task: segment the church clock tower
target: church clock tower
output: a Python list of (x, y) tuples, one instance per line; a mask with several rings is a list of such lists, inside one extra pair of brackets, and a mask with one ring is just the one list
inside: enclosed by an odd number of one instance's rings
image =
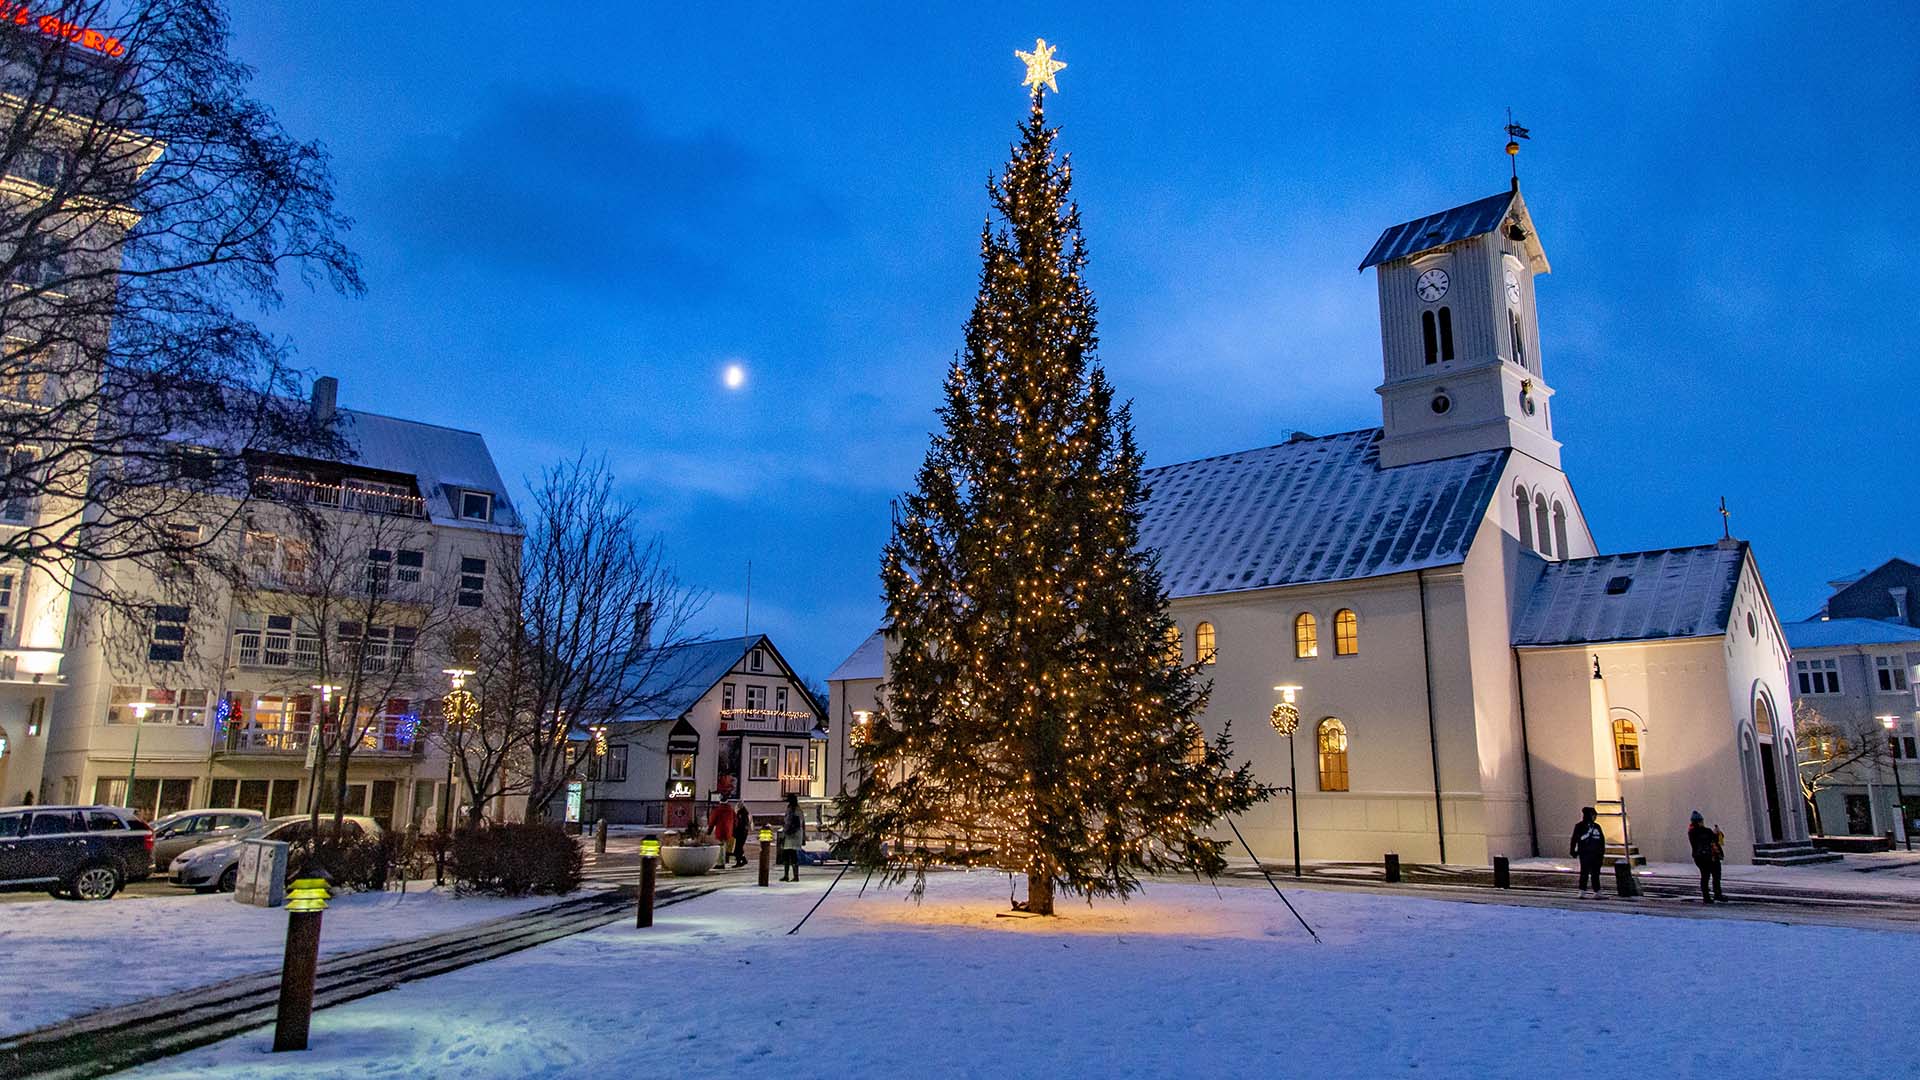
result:
[(1509, 447), (1557, 470), (1560, 446), (1551, 433), (1550, 389), (1543, 378), (1535, 306), (1535, 278), (1550, 269), (1516, 182), (1510, 191), (1388, 228), (1359, 266), (1377, 271), (1385, 380), (1378, 389), (1383, 407), (1382, 467), (1390, 467)]

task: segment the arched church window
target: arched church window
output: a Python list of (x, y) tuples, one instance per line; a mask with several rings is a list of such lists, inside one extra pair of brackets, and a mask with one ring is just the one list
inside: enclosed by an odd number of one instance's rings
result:
[(1617, 768), (1621, 771), (1640, 771), (1641, 765), (1639, 734), (1637, 728), (1631, 720), (1617, 717), (1612, 723)]
[(1317, 733), (1320, 790), (1343, 792), (1349, 790), (1348, 748), (1348, 733), (1340, 719), (1328, 717), (1320, 723)]
[(1357, 615), (1353, 610), (1343, 608), (1335, 613), (1336, 655), (1343, 656), (1356, 655), (1358, 650), (1357, 641)]
[(1296, 643), (1296, 658), (1312, 658), (1318, 655), (1317, 621), (1312, 614), (1303, 612), (1297, 616), (1294, 624)]
[(1522, 550), (1531, 550), (1534, 546), (1532, 526), (1531, 500), (1524, 487), (1516, 487), (1514, 494), (1517, 522), (1518, 536)]
[(1166, 660), (1172, 664), (1179, 664), (1184, 660), (1181, 633), (1178, 625), (1169, 625), (1165, 635)]
[(1513, 357), (1516, 364), (1526, 367), (1526, 360), (1524, 344), (1520, 321), (1516, 312), (1510, 309), (1508, 313)]
[(1441, 359), (1445, 361), (1452, 361), (1455, 357), (1451, 319), (1450, 308), (1443, 306), (1438, 311), (1439, 348)]
[(1434, 313), (1430, 310), (1422, 313), (1422, 329), (1425, 363), (1430, 364), (1436, 363), (1438, 359), (1438, 340)]
[(1535, 530), (1536, 550), (1544, 556), (1551, 558), (1553, 555), (1548, 504), (1544, 495), (1535, 495)]
[(1216, 639), (1215, 628), (1211, 622), (1202, 621), (1195, 626), (1195, 644), (1196, 658), (1200, 663), (1211, 665), (1217, 662)]
[(1569, 553), (1567, 534), (1567, 517), (1564, 505), (1557, 500), (1553, 504), (1553, 518), (1555, 547), (1562, 559), (1567, 558)]

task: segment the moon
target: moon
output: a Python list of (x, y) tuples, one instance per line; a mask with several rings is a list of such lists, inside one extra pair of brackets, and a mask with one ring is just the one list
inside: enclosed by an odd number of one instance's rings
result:
[(724, 369), (722, 378), (724, 386), (730, 390), (738, 390), (742, 388), (746, 380), (746, 372), (744, 366), (738, 363), (729, 363)]

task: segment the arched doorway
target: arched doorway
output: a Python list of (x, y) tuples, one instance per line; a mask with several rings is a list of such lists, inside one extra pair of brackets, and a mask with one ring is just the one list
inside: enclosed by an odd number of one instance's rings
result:
[(1778, 842), (1784, 837), (1782, 811), (1781, 784), (1775, 745), (1775, 725), (1773, 708), (1767, 695), (1763, 691), (1755, 695), (1753, 703), (1754, 730), (1757, 738), (1765, 802), (1764, 829), (1755, 835), (1763, 838), (1759, 842)]

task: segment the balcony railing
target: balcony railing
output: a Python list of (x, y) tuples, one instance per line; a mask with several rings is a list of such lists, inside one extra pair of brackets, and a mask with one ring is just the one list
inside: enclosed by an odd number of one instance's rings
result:
[(721, 720), (729, 732), (741, 731), (803, 734), (812, 730), (819, 721), (813, 713), (765, 709), (727, 708), (721, 710)]
[[(317, 636), (280, 630), (239, 629), (234, 632), (236, 661), (240, 667), (292, 671), (318, 672), (321, 666), (321, 641)], [(374, 640), (369, 642), (351, 641), (341, 642), (344, 655), (339, 666), (343, 672), (357, 669), (364, 674), (413, 671), (413, 643)]]
[(331, 483), (290, 476), (262, 474), (255, 478), (254, 487), (257, 496), (283, 502), (302, 503), (383, 515), (422, 518), (427, 516), (425, 500), (417, 496), (351, 482)]
[[(305, 754), (312, 732), (311, 725), (297, 722), (287, 727), (259, 727), (232, 725), (226, 729), (220, 749), (226, 752), (265, 754)], [(383, 715), (362, 734), (355, 753), (399, 756), (418, 755), (423, 748), (421, 719), (414, 715)]]

